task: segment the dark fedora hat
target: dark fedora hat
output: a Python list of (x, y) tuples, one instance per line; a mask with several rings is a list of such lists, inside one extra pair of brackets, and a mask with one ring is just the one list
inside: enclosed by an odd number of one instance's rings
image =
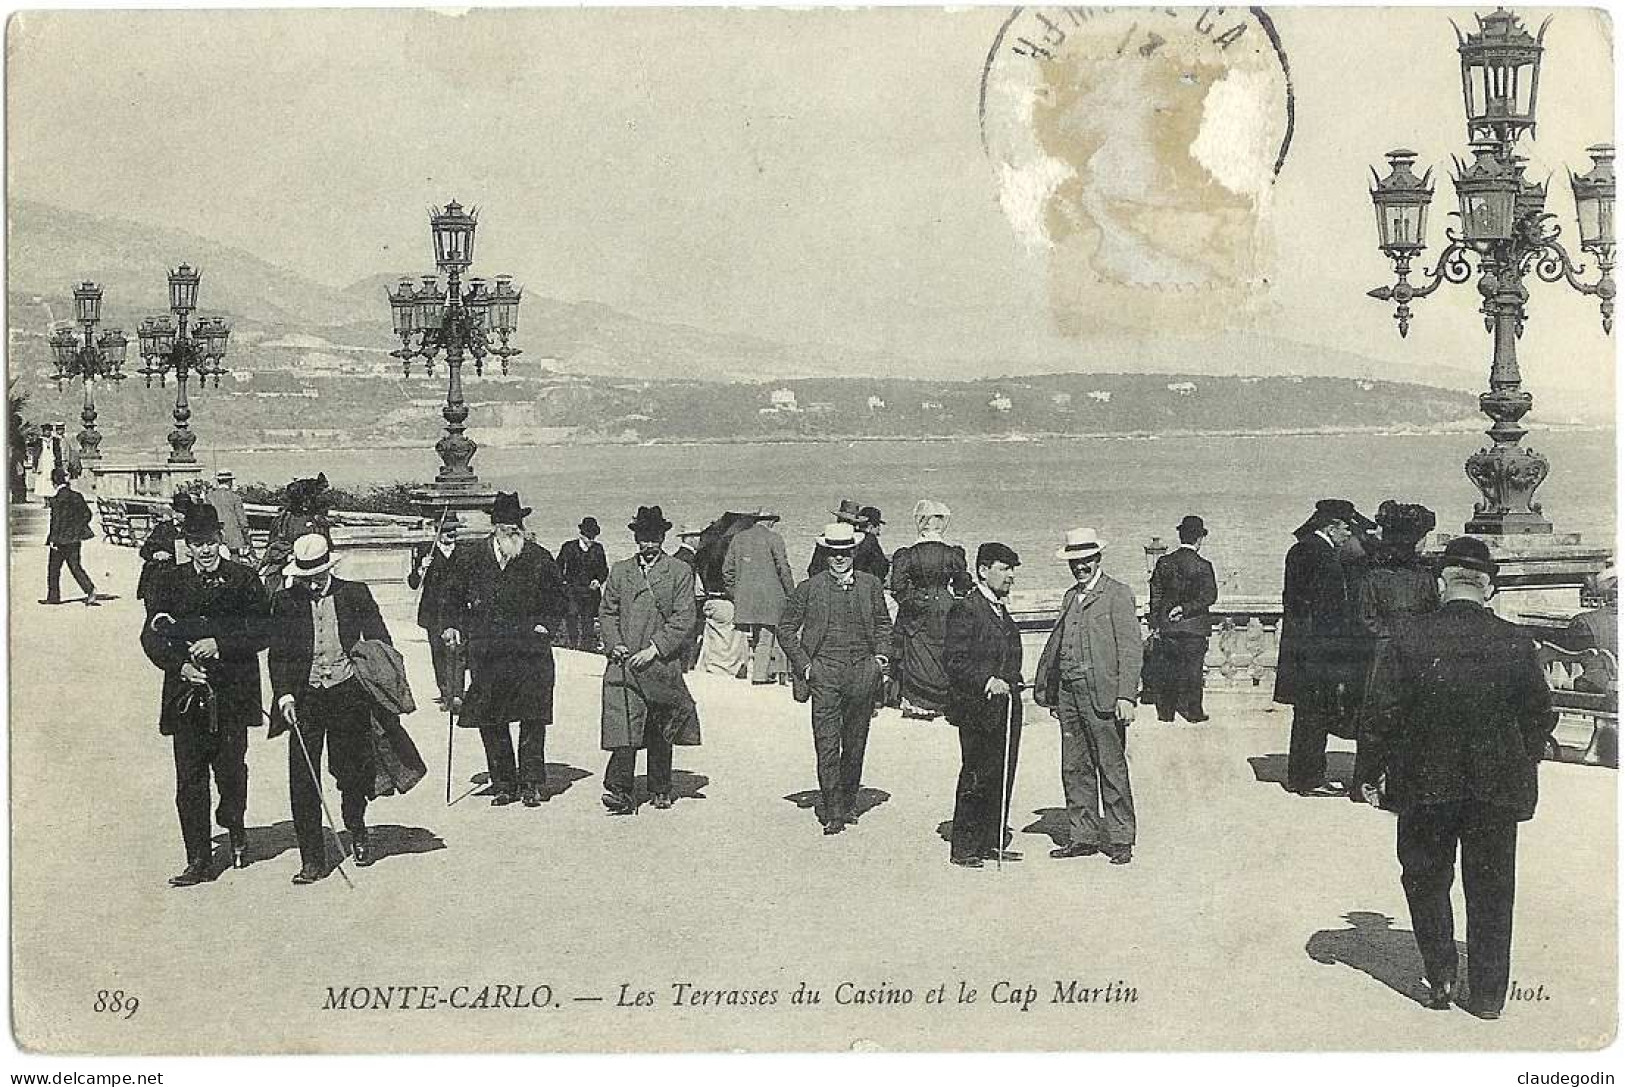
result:
[(884, 525), (880, 508), (871, 505), (862, 507), (859, 512), (859, 523), (874, 526)]
[(1376, 523), (1367, 518), (1358, 511), (1351, 502), (1345, 499), (1330, 498), (1317, 501), (1311, 517), (1294, 533), (1300, 535), (1318, 530), (1333, 522), (1340, 521), (1352, 528), (1367, 530), (1377, 528)]
[(628, 523), (628, 528), (635, 534), (642, 532), (655, 532), (664, 533), (670, 530), (672, 525), (664, 516), (659, 505), (653, 506), (640, 506), (634, 519)]
[(531, 507), (522, 507), (517, 492), (505, 492), (497, 491), (491, 513), (491, 520), (494, 525), (521, 525), (524, 518), (532, 512)]
[(844, 499), (839, 502), (839, 508), (831, 512), (838, 522), (857, 525), (862, 516), (862, 511), (857, 500)]
[(1486, 544), (1481, 540), (1468, 536), (1461, 536), (1449, 541), (1439, 562), (1440, 569), (1451, 566), (1457, 566), (1487, 574), (1493, 579), (1498, 571), (1498, 565)]
[(222, 523), (218, 512), (213, 505), (204, 502), (194, 502), (185, 509), (182, 533), (185, 538), (210, 538), (218, 536), (222, 530)]
[(1183, 541), (1188, 536), (1193, 539), (1207, 536), (1208, 532), (1201, 517), (1196, 515), (1186, 515), (1179, 523), (1176, 529), (1177, 534)]
[(578, 526), (578, 531), (582, 534), (590, 538), (595, 538), (599, 535), (601, 530), (599, 524), (594, 517), (588, 516), (582, 519)]

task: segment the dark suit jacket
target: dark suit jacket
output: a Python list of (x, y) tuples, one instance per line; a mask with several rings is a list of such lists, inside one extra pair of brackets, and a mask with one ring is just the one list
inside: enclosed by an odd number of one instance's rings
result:
[(990, 678), (997, 677), (1010, 684), (1018, 702), (1022, 663), (1021, 635), (1013, 621), (1008, 621), (977, 587), (965, 596), (955, 601), (947, 615), (947, 634), (943, 659), (949, 685), (948, 719), (958, 728), (997, 729), (1004, 725), (1005, 701), (987, 699), (985, 689)]
[[(788, 596), (777, 630), (778, 639), (794, 672), (803, 674), (816, 657), (829, 632), (831, 601), (841, 591), (832, 575), (826, 571), (801, 582)], [(871, 575), (854, 570), (852, 591), (857, 598), (855, 611), (861, 625), (858, 635), (870, 654), (885, 657), (890, 651), (892, 628), (880, 581)]]
[(1537, 765), (1555, 723), (1549, 690), (1529, 637), (1488, 610), (1469, 601), (1450, 601), (1436, 611), (1401, 624), (1382, 649), (1368, 695), (1361, 753), (1370, 759), (1365, 784), (1386, 772), (1388, 805), (1396, 810), (1473, 799), (1510, 809), (1520, 821), (1532, 817), (1537, 803)]
[[(518, 720), (551, 721), (554, 679), (552, 640), (560, 632), (570, 607), (556, 564), (546, 549), (528, 540), (504, 569), (498, 564), (490, 537), (459, 544), (452, 566), (453, 576), (447, 587), (440, 629), (456, 628), (465, 636), (471, 681), (459, 722), (470, 728)], [(535, 627), (544, 626), (549, 634), (537, 634)]]
[(1123, 584), (1102, 573), (1094, 589), (1086, 591), (1076, 584), (1064, 594), (1060, 616), (1040, 656), (1034, 688), (1034, 700), (1044, 706), (1058, 706), (1062, 670), (1061, 653), (1066, 613), (1073, 607), (1081, 609), (1088, 628), (1090, 659), (1087, 663), (1092, 698), (1097, 714), (1113, 714), (1117, 699), (1138, 700), (1143, 647), (1133, 593)]
[(591, 582), (596, 580), (601, 586), (608, 579), (609, 567), (602, 543), (594, 540), (585, 552), (580, 548), (579, 537), (573, 537), (561, 544), (556, 554), (556, 559), (559, 575), (564, 584), (573, 588), (589, 588)]
[[(1209, 609), (1217, 600), (1216, 578), (1212, 564), (1192, 549), (1182, 546), (1160, 557), (1155, 565), (1151, 579), (1148, 618), (1151, 629), (1163, 635), (1208, 637), (1211, 632)], [(1168, 614), (1176, 605), (1183, 609), (1182, 618), (1176, 622), (1169, 620)]]
[(164, 674), (159, 724), (162, 735), (173, 735), (184, 711), (181, 697), (190, 685), (180, 678), (180, 669), (189, 659), (187, 643), (212, 637), (218, 644), (219, 657), (202, 665), (215, 696), (217, 721), (237, 727), (252, 727), (263, 723), (258, 653), (265, 648), (269, 603), (262, 583), (249, 567), (223, 559), (214, 575), (200, 575), (191, 563), (178, 566), (153, 585), (147, 602), (149, 617), (165, 614), (174, 619), (173, 627), (155, 628), (151, 617), (143, 627), (140, 643), (146, 655)]
[[(274, 704), (284, 695), (301, 693), (308, 688), (314, 648), (314, 625), (310, 595), (297, 580), (292, 587), (278, 592), (272, 597), (268, 661)], [(370, 589), (365, 584), (332, 577), (329, 591), (333, 595), (341, 648), (348, 654), (358, 640), (367, 639), (393, 643)], [(279, 712), (273, 715), (272, 737), (279, 734), (287, 728)]]
[(69, 487), (64, 487), (48, 499), (49, 517), (47, 543), (53, 545), (62, 545), (78, 543), (93, 537), (94, 533), (90, 528), (92, 517), (88, 504), (83, 496)]
[(409, 588), (421, 590), (416, 616), (417, 625), (429, 633), (432, 639), (437, 639), (444, 628), (440, 623), (444, 611), (447, 587), (452, 581), (452, 565), (457, 555), (455, 547), (451, 555), (446, 555), (432, 544), (428, 553), (429, 565), (421, 573), (416, 555), (407, 579)]
[(1319, 536), (1310, 532), (1292, 546), (1285, 557), (1282, 596), (1283, 613), (1274, 701), (1285, 704), (1331, 708), (1336, 702), (1338, 686), (1347, 679), (1359, 657), (1354, 628), (1354, 617), (1343, 564), (1337, 550)]

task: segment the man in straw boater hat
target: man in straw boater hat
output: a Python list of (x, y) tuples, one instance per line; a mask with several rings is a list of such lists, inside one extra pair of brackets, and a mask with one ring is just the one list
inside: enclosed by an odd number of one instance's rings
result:
[(637, 750), (647, 750), (648, 789), (655, 809), (672, 807), (672, 745), (696, 746), (700, 741), (698, 713), (682, 675), (682, 659), (691, 641), (696, 612), (693, 568), (663, 552), (664, 539), (671, 526), (658, 506), (640, 507), (628, 527), (636, 541), (637, 556), (613, 564), (606, 582), (598, 616), (609, 656), (602, 684), (601, 744), (610, 754), (604, 777), (603, 805), (614, 815), (636, 814), (638, 804), (634, 785)]
[(211, 505), (188, 504), (181, 529), (191, 557), (152, 584), (146, 601), (149, 617), (140, 637), (143, 651), (164, 674), (159, 722), (160, 733), (172, 738), (176, 779), (176, 803), (187, 860), (185, 870), (169, 881), (175, 887), (191, 886), (212, 879), (210, 815), (210, 771), (220, 795), (214, 821), (227, 830), (234, 867), (245, 867), (246, 836), (243, 823), (247, 792), (247, 729), (263, 722), (258, 654), (263, 648), (269, 600), (253, 569), (222, 557), (220, 518)]
[(1126, 753), (1126, 728), (1134, 719), (1142, 661), (1142, 643), (1132, 590), (1101, 572), (1103, 544), (1092, 527), (1070, 529), (1056, 557), (1067, 563), (1076, 583), (1064, 595), (1059, 619), (1043, 649), (1035, 676), (1034, 699), (1060, 721), (1062, 779), (1070, 823), (1070, 842), (1051, 851), (1051, 857), (1070, 858), (1105, 852), (1113, 864), (1129, 864), (1136, 835), (1136, 820)]
[(1201, 517), (1187, 514), (1176, 527), (1180, 545), (1157, 560), (1151, 576), (1148, 622), (1156, 637), (1162, 673), (1153, 692), (1159, 721), (1174, 722), (1177, 713), (1192, 724), (1208, 721), (1203, 704), (1204, 663), (1211, 630), (1210, 608), (1217, 601), (1217, 583), (1213, 565), (1199, 553), (1208, 532)]
[(892, 627), (880, 580), (852, 568), (858, 541), (851, 523), (828, 524), (816, 541), (826, 556), (826, 570), (799, 583), (786, 601), (778, 633), (792, 671), (797, 702), (811, 700), (812, 728), (825, 834), (835, 834), (857, 821), (857, 804), (870, 721), (890, 650)]
[(350, 833), (356, 864), (368, 865), (374, 859), (364, 819), (376, 771), (372, 741), (373, 702), (357, 672), (354, 656), (358, 641), (393, 642), (367, 584), (337, 578), (332, 571), (339, 561), (325, 535), (310, 533), (296, 538), (288, 562), (280, 572), (290, 586), (274, 595), (271, 607), (271, 635), (267, 660), (275, 706), (271, 736), (288, 731), (289, 802), (302, 865), (292, 881), (300, 885), (311, 884), (328, 874), (323, 826), (320, 772), (324, 742), (328, 750), (328, 768), (339, 786), (343, 824)]
[[(532, 509), (521, 506), (517, 492), (497, 492), (491, 515), (493, 526), (491, 537), (459, 544), (445, 598), (442, 638), (454, 648), (466, 643), (470, 680), (459, 725), (478, 728), (485, 750), (494, 807), (522, 800), (528, 808), (542, 804), (546, 781), (545, 734), (552, 721), (555, 671), (551, 637), (561, 629), (569, 605), (556, 563), (547, 549), (526, 538), (522, 522)], [(519, 722), (517, 756), (509, 723)]]
[(1429, 990), (1426, 1007), (1446, 1011), (1457, 998), (1458, 953), (1450, 898), (1458, 850), (1467, 910), (1467, 989), (1461, 1006), (1483, 1019), (1499, 1018), (1508, 990), (1513, 919), (1518, 823), (1532, 818), (1537, 805), (1538, 765), (1555, 723), (1550, 692), (1529, 635), (1493, 614), (1488, 606), (1498, 566), (1484, 542), (1463, 536), (1447, 543), (1440, 565), (1441, 606), (1400, 625), (1381, 648), (1369, 692), (1359, 786), (1366, 801), (1398, 812), (1396, 855)]

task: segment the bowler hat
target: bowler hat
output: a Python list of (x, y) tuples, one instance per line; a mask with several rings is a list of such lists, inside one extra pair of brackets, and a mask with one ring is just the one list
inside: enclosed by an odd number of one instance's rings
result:
[(315, 577), (332, 569), (338, 563), (338, 557), (333, 553), (329, 541), (319, 533), (309, 533), (299, 537), (294, 541), (292, 555), (282, 572), (287, 578)]
[(1055, 553), (1057, 558), (1068, 562), (1076, 560), (1092, 558), (1101, 554), (1105, 543), (1099, 539), (1096, 530), (1090, 527), (1079, 527), (1068, 530), (1062, 547)]
[(884, 524), (880, 508), (873, 506), (863, 506), (859, 512), (859, 520), (862, 525), (879, 526)]
[(1498, 573), (1498, 565), (1487, 546), (1482, 540), (1469, 536), (1463, 536), (1450, 540), (1445, 546), (1443, 555), (1439, 563), (1441, 569), (1450, 566), (1457, 566), (1487, 574), (1492, 578)]
[(522, 525), (524, 518), (533, 511), (530, 507), (522, 507), (517, 492), (505, 492), (497, 491), (491, 513), (491, 520), (494, 525)]
[(599, 535), (601, 530), (599, 524), (594, 517), (589, 516), (582, 519), (578, 526), (579, 532), (589, 538), (595, 538)]
[(1182, 540), (1189, 536), (1194, 539), (1204, 537), (1209, 534), (1201, 517), (1196, 515), (1185, 515), (1175, 530)]
[(831, 512), (839, 522), (856, 525), (862, 517), (862, 510), (856, 500), (844, 499), (839, 502), (839, 508)]
[(1352, 528), (1367, 530), (1375, 528), (1377, 524), (1358, 512), (1352, 503), (1345, 499), (1322, 499), (1316, 502), (1314, 511), (1306, 522), (1296, 530), (1295, 534), (1300, 535), (1318, 530), (1335, 521), (1340, 521)]
[(821, 535), (816, 538), (816, 542), (828, 551), (839, 553), (854, 551), (858, 545), (853, 525), (844, 521), (826, 525)]
[(635, 517), (627, 526), (635, 535), (641, 532), (654, 532), (665, 533), (672, 528), (671, 522), (664, 517), (660, 506), (640, 506)]
[(197, 502), (193, 501), (185, 508), (182, 535), (187, 538), (205, 538), (217, 536), (222, 531), (222, 524), (218, 511), (211, 505), (205, 502)]

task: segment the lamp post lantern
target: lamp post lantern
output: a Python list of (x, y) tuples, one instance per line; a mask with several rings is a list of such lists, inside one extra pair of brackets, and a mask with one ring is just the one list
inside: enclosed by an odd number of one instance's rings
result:
[(419, 496), (425, 507), (474, 509), (488, 506), (491, 495), (482, 489), (471, 464), (478, 445), (465, 434), (469, 410), (463, 394), (462, 369), (466, 355), (473, 358), (476, 374), (482, 374), (486, 357), (497, 357), (503, 374), (508, 374), (509, 360), (523, 352), (509, 345), (517, 326), (517, 311), (522, 291), (514, 286), (510, 275), (498, 276), (493, 285), (476, 276), (464, 288), (463, 277), (472, 264), (478, 209), (470, 210), (453, 201), (429, 212), (437, 269), (448, 280), (443, 290), (438, 275), (424, 275), (418, 284), (404, 277), (396, 289), (386, 291), (392, 314), (393, 328), (402, 345), (390, 354), (402, 361), (404, 375), (411, 376), (414, 360), (422, 360), (426, 374), (432, 375), (436, 359), (443, 355), (448, 369), (446, 400), (441, 412), (447, 428), (435, 447), (442, 463), (433, 486)]
[(207, 387), (211, 379), (218, 389), (220, 376), (227, 372), (223, 364), (231, 329), (223, 318), (197, 318), (195, 327), (190, 327), (191, 315), (196, 308), (202, 272), (183, 263), (167, 275), (171, 315), (144, 318), (138, 328), (139, 351), (145, 363), (139, 370), (149, 389), (155, 376), (161, 389), (166, 383), (167, 377), (172, 372), (178, 382), (173, 417), (176, 427), (167, 435), (171, 450), (167, 461), (172, 464), (191, 464), (197, 462), (192, 450), (197, 438), (190, 428), (191, 413), (187, 381), (195, 371), (201, 389)]
[(1547, 187), (1524, 177), (1526, 160), (1516, 153), (1520, 138), (1534, 134), (1544, 35), (1550, 19), (1532, 36), (1514, 13), (1501, 8), (1477, 19), (1477, 30), (1466, 34), (1456, 27), (1471, 162), (1457, 158), (1451, 180), (1457, 197), (1456, 225), (1445, 230), (1448, 243), (1420, 286), (1410, 283), (1411, 262), (1425, 250), (1427, 212), (1433, 193), (1430, 170), (1419, 179), (1411, 168), (1417, 153), (1402, 148), (1388, 153), (1389, 174), (1379, 177), (1374, 169), (1371, 197), (1377, 218), (1379, 249), (1392, 261), (1396, 282), (1367, 292), (1372, 298), (1396, 304), (1394, 315), (1401, 337), (1409, 333), (1413, 302), (1434, 293), (1443, 283), (1464, 284), (1477, 272), (1481, 309), (1493, 345), (1488, 390), (1479, 396), (1480, 410), (1491, 420), (1489, 445), (1466, 459), (1466, 473), (1482, 494), (1464, 531), (1489, 536), (1549, 535), (1553, 526), (1532, 496), (1550, 471), (1545, 456), (1519, 446), (1527, 431), (1520, 424), (1534, 400), (1522, 387), (1517, 351), (1529, 296), (1523, 280), (1530, 273), (1548, 284), (1563, 281), (1581, 294), (1598, 298), (1604, 332), (1611, 334), (1616, 287), (1611, 275), (1615, 260), (1613, 146), (1601, 143), (1589, 149), (1594, 168), (1570, 179), (1576, 207), (1581, 249), (1596, 259), (1597, 277), (1592, 282), (1559, 240), (1562, 229), (1545, 209)]
[(103, 437), (96, 427), (97, 411), (94, 402), (94, 386), (97, 381), (123, 381), (127, 376), (122, 371), (129, 341), (121, 329), (109, 328), (97, 338), (95, 329), (101, 320), (103, 288), (94, 282), (84, 281), (73, 288), (76, 321), (80, 330), (65, 322), (51, 333), (50, 340), (56, 370), (51, 376), (60, 391), (68, 381), (78, 379), (83, 385), (82, 429), (77, 438), (82, 462), (92, 462), (101, 459), (100, 445)]

